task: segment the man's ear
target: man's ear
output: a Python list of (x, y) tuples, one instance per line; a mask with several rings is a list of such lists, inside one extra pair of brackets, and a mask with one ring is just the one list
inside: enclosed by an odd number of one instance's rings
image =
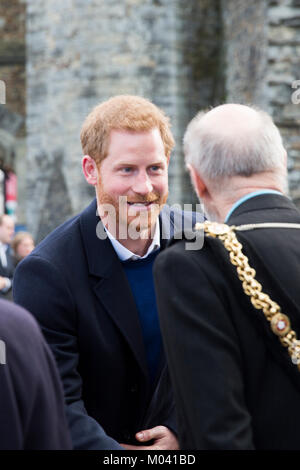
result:
[(207, 190), (207, 187), (204, 181), (200, 175), (191, 164), (187, 164), (187, 168), (190, 174), (191, 180), (194, 188), (199, 198), (201, 199)]
[(97, 165), (94, 159), (89, 156), (90, 155), (85, 155), (82, 159), (82, 167), (85, 178), (88, 183), (94, 186), (97, 184), (98, 178), (98, 172)]

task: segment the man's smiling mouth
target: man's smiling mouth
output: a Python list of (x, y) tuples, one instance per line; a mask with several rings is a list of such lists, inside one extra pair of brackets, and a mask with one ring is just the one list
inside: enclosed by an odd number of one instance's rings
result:
[(154, 202), (132, 202), (128, 201), (127, 203), (130, 205), (141, 206), (148, 206)]
[(158, 204), (159, 204), (157, 200), (153, 201), (137, 202), (131, 201), (127, 201), (127, 204), (129, 208), (133, 208), (139, 210), (149, 210), (153, 207)]

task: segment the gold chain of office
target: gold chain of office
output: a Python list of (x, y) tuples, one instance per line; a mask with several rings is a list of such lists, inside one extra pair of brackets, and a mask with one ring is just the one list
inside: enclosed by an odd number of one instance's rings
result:
[[(266, 293), (262, 292), (262, 285), (255, 279), (256, 273), (255, 269), (251, 268), (247, 257), (242, 251), (243, 246), (238, 240), (235, 233), (236, 230), (245, 230), (255, 228), (264, 228), (268, 224), (260, 224), (244, 226), (230, 226), (218, 223), (205, 221), (207, 222), (196, 224), (196, 230), (203, 230), (209, 236), (219, 239), (229, 253), (230, 261), (236, 267), (238, 276), (242, 283), (243, 289), (246, 295), (250, 297), (251, 302), (255, 308), (263, 311), (265, 317), (270, 324), (271, 329), (274, 334), (278, 336), (280, 341), (284, 347), (286, 347), (293, 363), (297, 366), (300, 372), (300, 342), (297, 338), (296, 332), (292, 330), (289, 317), (281, 312), (280, 306), (274, 301)], [(269, 226), (278, 227), (280, 224), (269, 224)], [(287, 227), (290, 224), (281, 224)]]

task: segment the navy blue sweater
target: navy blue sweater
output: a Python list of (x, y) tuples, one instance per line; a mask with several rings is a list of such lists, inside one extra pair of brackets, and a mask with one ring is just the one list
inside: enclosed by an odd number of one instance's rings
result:
[(136, 260), (130, 260), (122, 262), (128, 280), (134, 297), (139, 315), (146, 353), (150, 378), (152, 382), (155, 380), (162, 351), (162, 342), (158, 317), (155, 293), (152, 270), (155, 259), (160, 250), (157, 250), (144, 259)]

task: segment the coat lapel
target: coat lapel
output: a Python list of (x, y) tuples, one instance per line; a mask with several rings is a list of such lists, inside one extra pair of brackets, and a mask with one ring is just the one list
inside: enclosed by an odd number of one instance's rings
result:
[[(103, 236), (105, 233), (102, 223), (97, 214), (96, 198), (82, 214), (80, 218), (80, 227), (93, 289), (99, 301), (105, 310), (110, 316), (130, 347), (144, 375), (149, 379), (149, 376), (145, 350), (139, 316), (136, 306), (127, 278), (120, 262), (108, 238)], [(182, 211), (172, 211), (165, 205), (159, 217), (161, 240), (161, 250), (165, 248), (169, 240), (175, 232), (181, 230), (184, 223), (183, 215)], [(165, 363), (164, 354), (158, 371), (158, 377)], [(189, 224), (192, 224), (189, 216)]]
[(99, 301), (105, 310), (110, 316), (130, 347), (144, 375), (148, 378), (148, 370), (141, 328), (137, 309), (125, 273), (119, 260), (108, 238), (104, 239), (99, 238), (104, 232), (102, 223), (96, 213), (96, 200), (85, 210), (80, 217), (81, 232), (86, 253), (91, 282), (94, 291)]

